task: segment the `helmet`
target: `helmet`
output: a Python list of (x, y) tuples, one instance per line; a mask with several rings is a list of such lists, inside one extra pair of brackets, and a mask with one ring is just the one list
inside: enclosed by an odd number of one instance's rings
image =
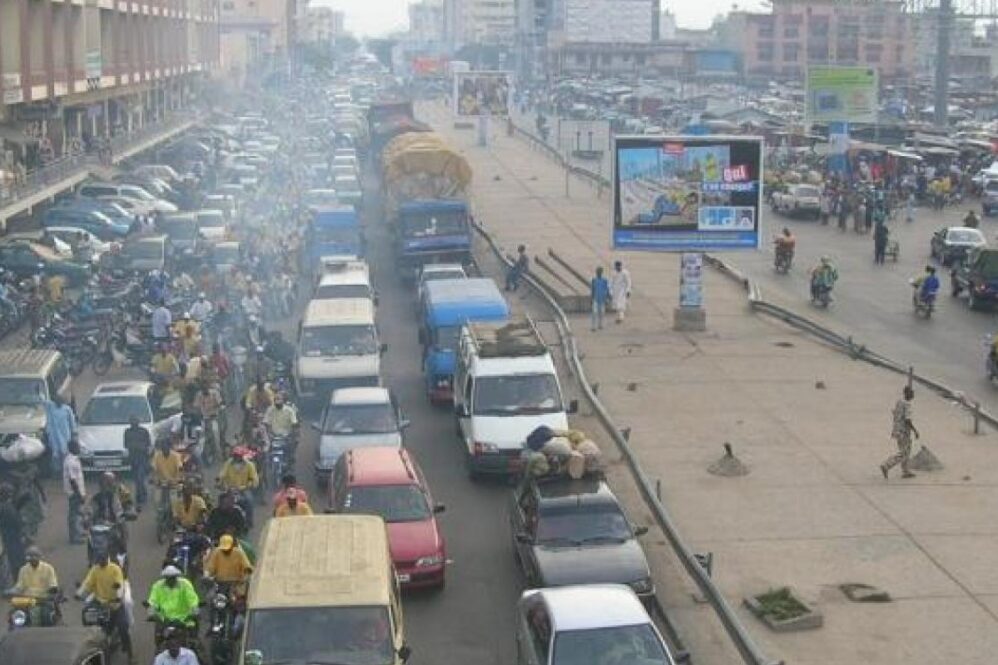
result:
[(235, 545), (235, 541), (232, 535), (227, 534), (223, 534), (219, 540), (219, 547), (224, 551), (231, 551)]
[(827, 264), (831, 262), (831, 258), (827, 255), (823, 255), (820, 259), (821, 264)]
[(197, 297), (198, 297), (199, 300), (203, 300), (206, 298), (206, 294), (203, 292), (199, 292)]
[(161, 576), (169, 578), (172, 577), (178, 577), (181, 575), (181, 571), (175, 566), (173, 564), (165, 566), (161, 572)]

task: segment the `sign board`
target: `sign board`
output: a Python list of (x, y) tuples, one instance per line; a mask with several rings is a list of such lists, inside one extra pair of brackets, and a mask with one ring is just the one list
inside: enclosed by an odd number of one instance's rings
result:
[(102, 55), (100, 50), (94, 50), (92, 51), (87, 51), (85, 57), (85, 78), (90, 79), (100, 79), (102, 75)]
[(828, 125), (829, 137), (829, 147), (827, 160), (828, 170), (832, 172), (836, 172), (845, 175), (848, 171), (848, 159), (847, 155), (850, 141), (848, 123), (842, 122), (830, 122)]
[(512, 75), (508, 72), (492, 71), (455, 72), (453, 89), (454, 113), (458, 116), (508, 116), (512, 86)]
[(806, 117), (809, 123), (824, 122), (875, 123), (877, 119), (878, 103), (878, 84), (877, 69), (868, 67), (856, 66), (822, 66), (812, 65), (807, 68), (806, 95), (807, 102)]
[(703, 306), (703, 253), (685, 253), (681, 254), (680, 289), (680, 308), (698, 308)]
[(732, 136), (643, 136), (615, 136), (613, 143), (613, 205), (612, 246), (619, 250), (688, 252), (754, 249), (760, 245), (760, 225), (763, 141), (760, 137)]
[(0, 80), (0, 84), (5, 89), (16, 88), (20, 88), (21, 84), (21, 77), (20, 73), (8, 72), (1, 75)]
[(17, 104), (24, 101), (23, 90), (20, 88), (11, 88), (3, 87), (2, 102), (5, 105)]

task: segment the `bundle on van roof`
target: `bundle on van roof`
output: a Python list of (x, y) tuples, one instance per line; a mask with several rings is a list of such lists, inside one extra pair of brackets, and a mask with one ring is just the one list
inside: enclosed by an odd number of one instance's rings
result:
[(497, 325), (484, 323), (468, 324), (472, 341), (477, 347), (479, 358), (498, 358), (540, 356), (548, 353), (548, 349), (532, 320), (527, 316), (525, 319)]

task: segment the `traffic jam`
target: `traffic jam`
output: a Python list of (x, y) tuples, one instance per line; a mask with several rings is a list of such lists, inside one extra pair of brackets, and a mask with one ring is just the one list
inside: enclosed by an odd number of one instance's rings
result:
[[(463, 155), (413, 114), (413, 101), (371, 56), (360, 53), (335, 74), (247, 92), (171, 143), (149, 150), (107, 180), (91, 179), (38, 214), (34, 227), (1, 240), (3, 342), (0, 352), (0, 565), (8, 630), (0, 639), (2, 665), (138, 663), (387, 665), (433, 661), (407, 617), (462, 592), (453, 582), (462, 568), (502, 566), (488, 557), (453, 558), (475, 529), (454, 521), (479, 491), (502, 494), (472, 521), (505, 540), (516, 566), (513, 602), (494, 611), (512, 617), (512, 634), (500, 635), (519, 664), (671, 665), (687, 658), (669, 643), (656, 616), (655, 584), (639, 538), (649, 530), (632, 522), (605, 478), (603, 452), (573, 421), (578, 406), (537, 323), (512, 294), (529, 288), (516, 266), (494, 280), (476, 266), (470, 192), (474, 175)], [(400, 390), (394, 378), (403, 366), (418, 367), (418, 390)], [(431, 420), (450, 436), (427, 435)]]

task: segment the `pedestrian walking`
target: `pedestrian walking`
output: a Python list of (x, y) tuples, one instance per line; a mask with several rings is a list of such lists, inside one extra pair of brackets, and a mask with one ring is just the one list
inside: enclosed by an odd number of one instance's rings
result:
[(832, 199), (831, 194), (827, 189), (822, 192), (820, 199), (820, 216), (822, 225), (828, 225), (832, 207)]
[(911, 454), (912, 440), (912, 434), (917, 438), (921, 437), (912, 420), (912, 403), (914, 392), (911, 386), (905, 386), (902, 399), (898, 400), (893, 409), (893, 420), (891, 437), (895, 439), (899, 451), (891, 456), (879, 467), (886, 480), (888, 476), (888, 470), (900, 464), (903, 478), (911, 478), (916, 476), (909, 469), (909, 462)]
[(909, 192), (906, 198), (905, 205), (905, 216), (906, 222), (910, 223), (914, 221), (914, 212), (915, 196), (914, 192)]
[(62, 470), (63, 459), (66, 454), (68, 441), (76, 434), (77, 428), (76, 418), (72, 409), (61, 395), (56, 394), (53, 399), (45, 403), (46, 419), (45, 430), (49, 451), (51, 472), (53, 477), (58, 477)]
[(876, 225), (874, 232), (875, 263), (882, 265), (885, 263), (885, 255), (889, 234), (889, 230), (884, 222)]
[(66, 455), (63, 462), (63, 469), (62, 473), (63, 487), (68, 499), (67, 520), (68, 537), (70, 544), (83, 544), (84, 535), (82, 527), (83, 518), (82, 511), (86, 498), (86, 491), (81, 462), (79, 457), (80, 447), (78, 439), (74, 437), (69, 441)]
[(140, 425), (138, 416), (133, 415), (129, 418), (130, 426), (124, 430), (123, 439), (123, 445), (127, 453), (135, 488), (135, 498), (136, 504), (140, 509), (145, 505), (147, 498), (147, 482), (149, 467), (149, 461), (152, 451), (152, 442), (150, 432)]
[(847, 222), (849, 213), (848, 200), (844, 194), (839, 194), (836, 201), (838, 224), (839, 230), (845, 232), (847, 228)]
[(595, 331), (603, 328), (603, 319), (607, 302), (610, 295), (609, 281), (603, 276), (603, 267), (596, 267), (595, 275), (591, 280), (591, 330)]
[(508, 292), (517, 290), (522, 275), (526, 273), (529, 267), (529, 258), (526, 253), (526, 246), (521, 244), (517, 249), (517, 256), (512, 265), (507, 272), (505, 282), (505, 288)]
[(610, 293), (612, 306), (614, 310), (616, 318), (616, 323), (621, 324), (624, 319), (632, 287), (632, 280), (629, 271), (623, 267), (622, 261), (614, 261), (614, 271), (610, 279)]
[(3, 547), (3, 554), (7, 557), (8, 571), (19, 571), (25, 562), (25, 547), (24, 528), (21, 515), (15, 503), (15, 492), (12, 486), (7, 483), (0, 485), (0, 541)]
[(857, 203), (854, 213), (854, 231), (857, 233), (861, 233), (865, 224), (866, 212), (866, 204), (864, 199), (860, 198)]

